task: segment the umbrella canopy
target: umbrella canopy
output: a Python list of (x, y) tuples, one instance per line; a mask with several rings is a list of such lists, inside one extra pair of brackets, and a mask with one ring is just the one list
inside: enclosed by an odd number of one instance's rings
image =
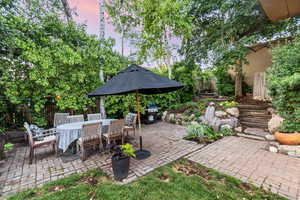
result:
[(127, 94), (130, 93), (137, 92), (141, 94), (156, 94), (165, 93), (177, 90), (185, 86), (180, 83), (175, 81), (159, 75), (152, 72), (137, 65), (132, 64), (131, 66), (120, 72), (118, 74), (108, 81), (102, 86), (98, 88), (92, 92), (87, 95), (90, 97), (98, 96), (115, 95)]

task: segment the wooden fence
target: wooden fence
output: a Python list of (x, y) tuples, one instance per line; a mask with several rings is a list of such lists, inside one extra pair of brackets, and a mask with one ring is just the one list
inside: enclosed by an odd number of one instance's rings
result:
[(268, 94), (267, 87), (266, 77), (266, 73), (264, 72), (256, 72), (254, 76), (253, 93), (253, 97), (254, 99), (263, 100), (269, 100), (270, 98)]

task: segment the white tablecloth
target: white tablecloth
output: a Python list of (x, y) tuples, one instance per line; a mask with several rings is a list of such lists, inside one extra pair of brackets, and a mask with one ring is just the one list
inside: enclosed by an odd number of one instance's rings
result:
[(57, 129), (59, 139), (59, 143), (58, 145), (59, 149), (62, 149), (64, 153), (66, 151), (70, 144), (81, 137), (81, 131), (83, 124), (89, 124), (93, 123), (102, 122), (102, 126), (106, 126), (110, 124), (110, 120), (111, 121), (115, 119), (104, 119), (100, 120), (95, 120), (80, 122), (63, 124), (58, 126)]

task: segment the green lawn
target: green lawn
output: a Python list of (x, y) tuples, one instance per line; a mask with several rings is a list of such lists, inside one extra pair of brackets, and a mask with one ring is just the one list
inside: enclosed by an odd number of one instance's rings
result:
[(113, 182), (102, 172), (97, 170), (93, 170), (83, 174), (77, 174), (52, 182), (41, 187), (25, 191), (10, 197), (9, 200), (23, 200), (27, 199), (52, 200), (93, 200), (97, 199), (110, 200), (108, 199), (116, 200), (120, 199), (133, 200), (193, 200), (213, 200), (217, 199), (224, 200), (273, 200), (286, 199), (279, 196), (263, 190), (254, 186), (244, 183), (234, 178), (217, 172), (186, 160), (180, 160), (160, 168), (135, 182), (125, 185), (120, 185)]

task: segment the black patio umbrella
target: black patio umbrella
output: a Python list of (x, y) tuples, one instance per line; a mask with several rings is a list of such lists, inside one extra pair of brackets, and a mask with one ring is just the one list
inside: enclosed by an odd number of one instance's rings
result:
[[(132, 93), (136, 93), (136, 102), (138, 117), (139, 131), (141, 131), (140, 108), (140, 103), (139, 94), (147, 94), (145, 95), (154, 94), (158, 94), (165, 93), (173, 91), (180, 89), (184, 87), (181, 83), (178, 82), (159, 75), (152, 72), (137, 65), (133, 64), (127, 68), (119, 73), (108, 81), (102, 86), (98, 88), (92, 92), (87, 95), (90, 97), (102, 96), (113, 95), (119, 95)], [(147, 153), (149, 157), (151, 153), (146, 151), (147, 150), (142, 150), (142, 141), (140, 136), (140, 143), (141, 149), (137, 152), (137, 158), (145, 157)]]

